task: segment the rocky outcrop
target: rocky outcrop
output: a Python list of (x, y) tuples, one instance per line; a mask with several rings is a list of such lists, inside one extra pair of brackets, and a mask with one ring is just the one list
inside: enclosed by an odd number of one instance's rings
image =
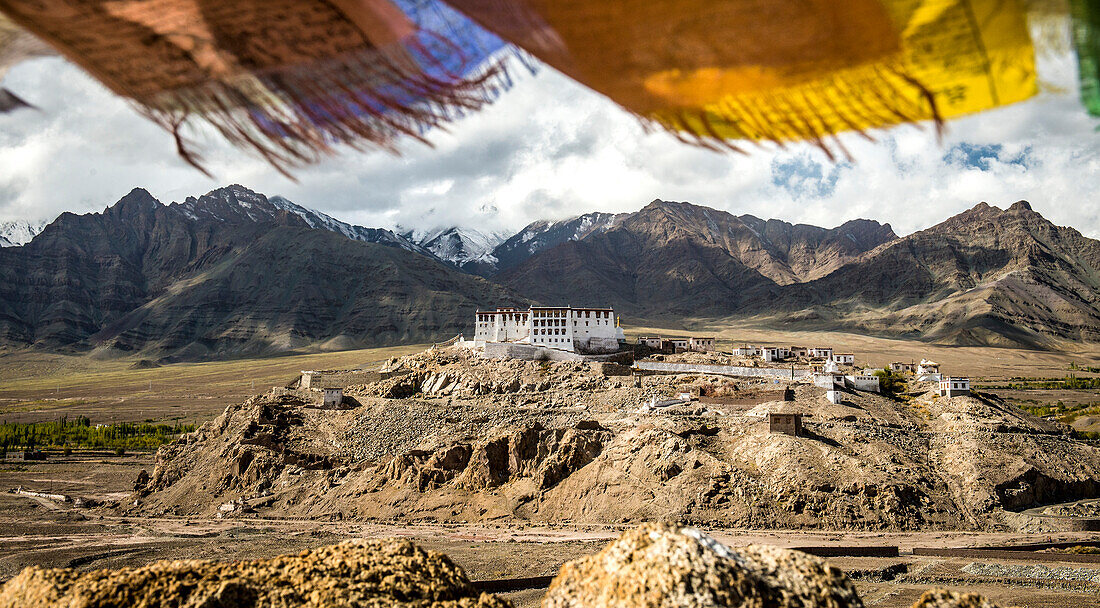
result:
[[(619, 523), (666, 519), (724, 527), (890, 530), (981, 529), (1003, 526), (1008, 512), (1060, 500), (1095, 498), (1100, 488), (1100, 450), (1061, 432), (1052, 424), (983, 397), (916, 398), (903, 404), (875, 394), (852, 394), (844, 405), (822, 405), (822, 389), (798, 384), (792, 391), (796, 400), (781, 405), (812, 404), (814, 415), (802, 437), (769, 433), (759, 413), (777, 404), (762, 403), (749, 412), (733, 414), (701, 405), (645, 413), (638, 406), (655, 394), (676, 394), (699, 380), (692, 377), (646, 377), (645, 387), (623, 386), (594, 367), (576, 363), (486, 362), (460, 354), (432, 351), (391, 364), (439, 375), (463, 374), (494, 382), (549, 382), (551, 390), (494, 394), (465, 399), (436, 396), (424, 400), (363, 397), (359, 408), (335, 412), (306, 407), (293, 397), (266, 395), (226, 409), (224, 415), (158, 450), (156, 468), (135, 483), (134, 512), (219, 515), (226, 504), (252, 508), (268, 516), (455, 521), (514, 520), (552, 522)], [(589, 382), (613, 384), (598, 390), (557, 390)], [(418, 359), (441, 365), (419, 367)]]
[(370, 396), (394, 399), (404, 399), (417, 396), (430, 397), (449, 396), (468, 398), (487, 395), (519, 393), (540, 393), (552, 390), (587, 391), (606, 388), (622, 381), (610, 380), (604, 369), (608, 364), (575, 361), (559, 362), (547, 362), (512, 360), (496, 361), (484, 359), (471, 350), (460, 348), (434, 349), (388, 361), (383, 368), (384, 374), (393, 376), (377, 382), (350, 386), (345, 390), (348, 395)]
[(216, 445), (219, 451), (214, 456), (219, 464), (216, 470), (201, 471), (210, 477), (204, 484), (210, 486), (215, 496), (228, 492), (266, 492), (286, 469), (329, 471), (341, 463), (330, 454), (304, 450), (302, 444), (291, 440), (292, 428), (302, 424), (301, 412), (297, 408), (303, 404), (293, 396), (273, 398), (257, 397), (242, 404), (231, 406), (216, 419), (158, 449), (154, 470), (151, 475), (143, 470), (135, 484), (135, 495), (142, 497), (158, 491), (169, 490), (186, 475), (195, 474), (193, 456), (200, 445)]
[(422, 492), (438, 488), (452, 481), (456, 487), (469, 491), (489, 490), (521, 478), (529, 478), (538, 492), (548, 490), (596, 458), (612, 434), (604, 429), (547, 429), (537, 424), (480, 442), (452, 444), (433, 452), (417, 450), (398, 456), (384, 466), (377, 484), (386, 485), (397, 483), (411, 484)]
[(139, 608), (324, 608), (336, 606), (358, 606), (436, 608), (510, 608), (510, 603), (495, 596), (475, 591), (463, 571), (444, 555), (424, 550), (406, 540), (351, 542), (273, 559), (222, 563), (196, 560), (162, 561), (144, 567), (83, 573), (65, 569), (28, 568), (0, 588), (0, 608), (64, 608), (75, 606), (86, 608), (112, 608), (120, 606)]
[(842, 571), (815, 557), (799, 552), (767, 546), (750, 546), (732, 550), (696, 530), (665, 524), (646, 524), (625, 533), (598, 553), (566, 563), (552, 583), (543, 601), (543, 608), (713, 608), (736, 606), (772, 606), (786, 608), (862, 608), (862, 603), (852, 583)]

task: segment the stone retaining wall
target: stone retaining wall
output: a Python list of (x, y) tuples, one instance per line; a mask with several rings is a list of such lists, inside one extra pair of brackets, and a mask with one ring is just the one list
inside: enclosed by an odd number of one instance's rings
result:
[(635, 363), (635, 368), (640, 370), (679, 373), (694, 373), (748, 377), (765, 377), (791, 380), (810, 376), (811, 370), (806, 370), (775, 368), (762, 368), (738, 366), (729, 366), (639, 361)]
[(587, 360), (585, 356), (575, 353), (535, 345), (514, 343), (494, 342), (485, 343), (484, 357), (491, 359), (508, 359), (558, 361), (582, 361)]

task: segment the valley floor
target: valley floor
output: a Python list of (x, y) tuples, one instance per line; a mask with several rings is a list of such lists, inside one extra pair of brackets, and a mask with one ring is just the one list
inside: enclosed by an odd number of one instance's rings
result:
[[(216, 501), (175, 516), (152, 508), (172, 496), (165, 491), (140, 508), (130, 502), (140, 470), (155, 471), (153, 454), (104, 454), (55, 455), (45, 462), (0, 462), (0, 582), (31, 565), (88, 570), (145, 564), (160, 559), (200, 557), (225, 560), (272, 556), (357, 538), (403, 536), (451, 556), (477, 581), (553, 575), (565, 561), (597, 551), (629, 524), (574, 524), (502, 519), (498, 521), (430, 523), (373, 519), (342, 521), (329, 517), (288, 517), (293, 511), (218, 516)], [(131, 359), (108, 360), (31, 352), (0, 353), (0, 420), (34, 422), (84, 415), (95, 423), (151, 421), (210, 422), (228, 406), (287, 383), (301, 371), (370, 366), (424, 349), (420, 345), (261, 359), (145, 367)], [(956, 548), (1051, 542), (1096, 543), (1096, 532), (1025, 533), (1002, 531), (890, 531), (768, 530), (720, 527), (707, 530), (726, 544), (767, 543), (790, 547), (898, 546), (900, 557), (836, 557), (829, 560), (852, 574), (867, 606), (908, 607), (931, 585), (981, 593), (1003, 605), (1060, 608), (1095, 605), (1100, 591), (1100, 563), (915, 556), (913, 548)], [(948, 373), (969, 375), (980, 383), (998, 385), (1017, 377), (1056, 378), (1067, 375), (1070, 364), (1094, 366), (1100, 363), (1100, 345), (1074, 346), (1060, 353), (992, 348), (952, 347), (834, 332), (787, 332), (701, 322), (685, 330), (634, 327), (628, 334), (717, 335), (721, 341), (832, 346), (839, 352), (854, 352), (860, 366), (929, 358), (940, 362)], [(1000, 400), (955, 404), (921, 399), (895, 404), (854, 394), (842, 411), (821, 407), (813, 449), (828, 455), (848, 445), (890, 440), (902, 426), (946, 425), (936, 431), (971, 440), (934, 446), (944, 462), (957, 461), (968, 452), (1013, 450), (1018, 437), (1035, 436), (1036, 445), (1072, 445), (1031, 419), (1003, 428), (995, 427), (1013, 416)], [(463, 417), (462, 407), (509, 422), (512, 416), (554, 408), (546, 426), (569, 425), (580, 435), (610, 432), (583, 426), (594, 417), (613, 430), (626, 424), (643, 393), (665, 389), (662, 382), (635, 390), (613, 377), (602, 382), (602, 407), (584, 411), (579, 405), (592, 380), (581, 374), (568, 377), (568, 386), (548, 393), (528, 379), (513, 393), (477, 394), (453, 407), (449, 395), (422, 396), (420, 401), (389, 398), (361, 390), (362, 410), (302, 413), (308, 423), (324, 429), (324, 421), (363, 418), (369, 428), (389, 420), (382, 411), (396, 407)], [(689, 429), (685, 455), (707, 452), (726, 459), (739, 442), (762, 446), (760, 453), (773, 453), (788, 439), (760, 434), (748, 422), (712, 439), (703, 426)], [(1040, 405), (1058, 401), (1087, 407), (1095, 391), (992, 390), (1010, 403)], [(116, 502), (117, 508), (76, 508), (73, 504), (6, 492), (15, 488)], [(537, 606), (543, 590), (535, 588), (507, 594), (519, 607)], [(457, 425), (472, 432), (498, 420), (444, 418), (438, 425)], [(394, 473), (411, 484), (412, 475), (436, 474), (437, 470), (417, 461)], [(346, 448), (363, 458), (377, 458), (378, 446), (363, 440)], [(286, 468), (284, 477), (320, 482), (323, 474)], [(305, 454), (319, 447), (290, 433), (287, 444)], [(821, 401), (811, 386), (796, 390), (796, 404)], [(664, 429), (659, 421), (643, 431), (665, 433), (675, 444), (683, 428)], [(436, 446), (440, 468), (451, 447), (441, 439)], [(715, 490), (735, 502), (738, 483)], [(592, 482), (614, 487), (615, 468), (608, 466), (608, 477)], [(364, 485), (362, 495), (399, 499)], [(884, 465), (901, 462), (908, 454), (900, 449)], [(990, 429), (971, 427), (996, 414)], [(356, 487), (332, 485), (333, 497)], [(539, 468), (540, 483), (558, 483)], [(688, 422), (701, 415), (689, 412), (678, 415)], [(729, 410), (739, 416), (752, 405)], [(239, 485), (254, 482), (240, 473)], [(242, 409), (236, 422), (250, 421)], [(428, 480), (436, 488), (450, 480)], [(857, 449), (844, 458), (863, 458)], [(822, 457), (806, 452), (807, 463)], [(409, 430), (396, 425), (393, 436)]]
[(97, 423), (155, 421), (203, 422), (217, 416), (227, 405), (242, 401), (250, 396), (285, 384), (303, 370), (343, 369), (375, 365), (389, 358), (420, 351), (427, 346), (423, 344), (325, 353), (194, 363), (178, 363), (144, 369), (139, 358), (108, 359), (30, 351), (0, 352), (0, 420), (11, 422), (35, 422), (56, 420), (60, 416), (87, 416)]
[[(81, 509), (47, 500), (1, 493), (0, 508), (0, 582), (9, 579), (26, 566), (71, 567), (81, 570), (138, 566), (158, 560), (197, 557), (228, 560), (269, 557), (360, 538), (407, 537), (428, 549), (448, 554), (465, 569), (472, 580), (481, 581), (554, 575), (565, 561), (597, 551), (621, 532), (622, 526), (439, 524), (397, 524), (242, 517), (231, 519), (192, 517), (130, 517), (96, 509)], [(1032, 608), (1075, 608), (1095, 605), (1100, 591), (1100, 563), (954, 558), (913, 556), (914, 547), (973, 547), (1050, 542), (1096, 542), (1096, 533), (1021, 534), (1007, 533), (915, 532), (903, 533), (713, 529), (708, 532), (730, 546), (760, 543), (789, 547), (852, 547), (898, 545), (900, 557), (836, 557), (829, 560), (853, 577), (867, 607), (907, 608), (931, 585), (981, 594), (1002, 604)], [(150, 457), (76, 456), (25, 465), (0, 464), (0, 489), (19, 487), (37, 491), (72, 493), (105, 500), (127, 495), (139, 470), (153, 465)], [(537, 607), (544, 589), (539, 587), (505, 593), (519, 608)]]

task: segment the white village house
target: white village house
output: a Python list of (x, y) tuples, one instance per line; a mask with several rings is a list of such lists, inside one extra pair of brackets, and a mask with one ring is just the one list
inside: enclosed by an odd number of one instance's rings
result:
[[(814, 384), (829, 391), (844, 388), (880, 393), (880, 380), (877, 376), (865, 374), (846, 375), (841, 373), (836, 362), (829, 360), (822, 371), (814, 374), (813, 379)], [(836, 404), (840, 401), (831, 401)]]
[(483, 348), (486, 343), (509, 342), (539, 346), (572, 352), (600, 353), (617, 351), (621, 342), (626, 341), (622, 330), (618, 325), (617, 318), (612, 308), (577, 308), (567, 307), (532, 307), (526, 310), (515, 308), (499, 308), (494, 311), (476, 311), (475, 316), (475, 329), (473, 346)]
[(808, 349), (807, 356), (811, 358), (827, 359), (831, 359), (834, 352), (832, 348), (824, 347), (814, 347)]
[(672, 348), (673, 352), (677, 352), (684, 351), (689, 349), (690, 342), (689, 338), (670, 338), (666, 340)]
[(703, 352), (709, 352), (714, 350), (716, 341), (715, 337), (691, 337), (689, 340), (689, 349), (694, 351)]
[(832, 355), (831, 360), (835, 363), (839, 365), (850, 365), (854, 364), (854, 354), (850, 353), (836, 353)]
[(952, 397), (970, 394), (970, 381), (968, 377), (953, 377), (943, 376), (939, 383), (939, 395), (945, 397)]
[(945, 379), (940, 371), (938, 363), (927, 359), (922, 359), (917, 369), (917, 381), (941, 382)]
[(674, 352), (693, 351), (702, 352), (708, 352), (714, 350), (716, 338), (710, 337), (666, 338), (659, 336), (643, 336), (638, 338), (637, 345), (644, 345), (655, 350), (671, 350)]
[(787, 359), (790, 355), (790, 349), (786, 347), (777, 347), (761, 346), (758, 350), (762, 359), (766, 362), (781, 361)]

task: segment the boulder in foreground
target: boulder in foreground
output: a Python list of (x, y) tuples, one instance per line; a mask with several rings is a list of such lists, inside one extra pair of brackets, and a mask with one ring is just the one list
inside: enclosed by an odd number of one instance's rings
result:
[(132, 608), (292, 608), (348, 606), (439, 608), (510, 608), (512, 604), (493, 595), (478, 593), (471, 585), (462, 569), (442, 554), (425, 551), (406, 539), (344, 543), (271, 559), (224, 563), (194, 560), (162, 561), (144, 567), (83, 573), (65, 569), (28, 568), (0, 588), (0, 608), (46, 607), (112, 608), (122, 606)]
[(863, 605), (852, 583), (843, 572), (818, 558), (804, 553), (769, 546), (755, 545), (732, 550), (696, 530), (665, 524), (646, 524), (625, 533), (598, 553), (565, 563), (541, 604), (545, 608), (698, 608), (744, 606), (772, 606), (786, 608), (859, 608)]

